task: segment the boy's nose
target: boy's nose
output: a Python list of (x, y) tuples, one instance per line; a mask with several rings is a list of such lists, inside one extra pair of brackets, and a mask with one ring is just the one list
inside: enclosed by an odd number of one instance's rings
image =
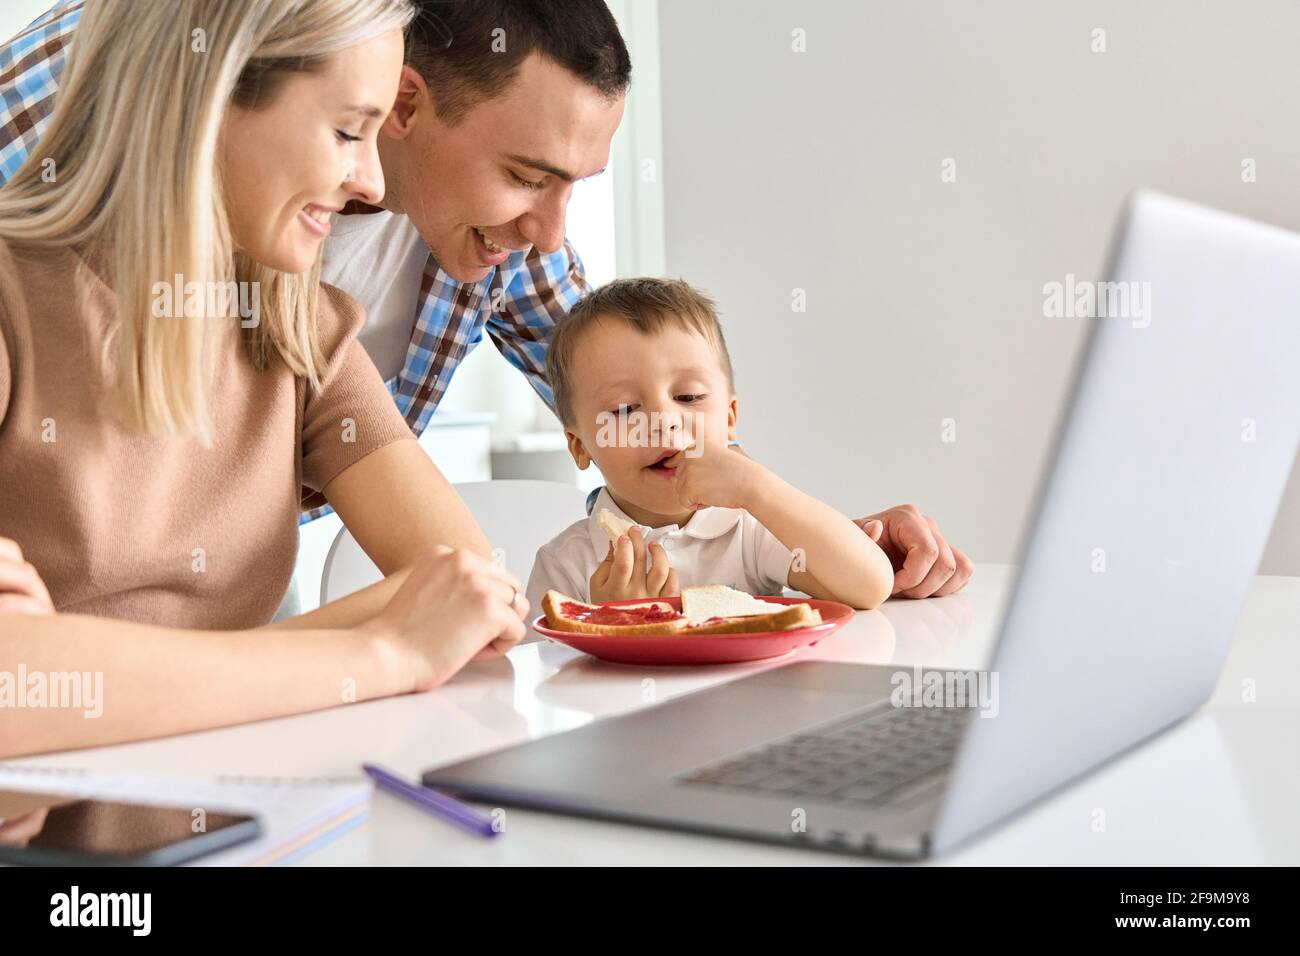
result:
[(658, 444), (665, 444), (666, 440), (682, 430), (682, 421), (677, 409), (671, 404), (652, 410), (652, 432)]

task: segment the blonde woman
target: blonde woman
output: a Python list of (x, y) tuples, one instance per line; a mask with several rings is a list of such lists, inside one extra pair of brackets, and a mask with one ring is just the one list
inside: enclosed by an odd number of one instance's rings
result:
[[(521, 638), (526, 607), (518, 581), (488, 559), (489, 546), (454, 492), (416, 443), (355, 336), (363, 318), (353, 300), (316, 280), (329, 213), (353, 199), (377, 205), (385, 191), (375, 146), (377, 131), (396, 96), (408, 0), (89, 0), (49, 128), (0, 196), (0, 671), (38, 681), (102, 674), (101, 715), (51, 705), (0, 708), (0, 757), (137, 739), (277, 716), (436, 686), (474, 657), (501, 654)], [(387, 577), (383, 582), (305, 615), (268, 625), (291, 576), (297, 542), (297, 515), (305, 496), (327, 499)]]

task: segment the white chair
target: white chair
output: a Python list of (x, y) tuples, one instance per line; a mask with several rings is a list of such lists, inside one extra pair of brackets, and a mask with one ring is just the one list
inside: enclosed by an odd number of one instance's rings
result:
[[(537, 550), (568, 525), (585, 516), (587, 492), (571, 484), (531, 480), (495, 480), (463, 483), (454, 486), (504, 565), (526, 586)], [(325, 604), (381, 580), (383, 575), (361, 548), (347, 528), (343, 527), (333, 541), (326, 558), (321, 579), (320, 602)]]

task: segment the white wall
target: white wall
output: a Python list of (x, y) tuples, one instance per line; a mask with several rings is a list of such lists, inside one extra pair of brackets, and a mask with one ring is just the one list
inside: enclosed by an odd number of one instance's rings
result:
[[(1011, 0), (990, 4), (830, 0), (809, 4), (778, 0), (659, 0), (667, 270), (702, 285), (720, 298), (739, 377), (746, 447), (795, 483), (851, 512), (912, 500), (936, 516), (950, 536), (979, 560), (1009, 560), (1077, 341), (1077, 330), (1041, 319), (1039, 291), (1045, 281), (1096, 272), (1120, 197), (1141, 183), (1292, 228), (1300, 228), (1300, 126), (1298, 116), (1300, 7), (1282, 0), (1246, 5), (1148, 0), (1140, 5), (1100, 0), (1070, 7)], [(1294, 474), (1261, 571), (1300, 574), (1300, 474)], [(5, 0), (0, 5), (0, 37), (8, 38), (49, 7), (49, 0)], [(957, 158), (957, 183), (941, 184), (938, 165), (946, 157)], [(957, 419), (958, 442), (940, 443), (940, 419)], [(1241, 183), (1243, 157), (1257, 160), (1258, 182)], [(1090, 53), (1091, 30), (1105, 28), (1107, 52)], [(807, 291), (807, 313), (789, 311), (794, 287)], [(794, 28), (806, 30), (807, 53), (790, 51)]]
[[(951, 539), (978, 560), (1010, 561), (1079, 339), (1079, 326), (1042, 318), (1042, 285), (1050, 280), (1097, 275), (1120, 201), (1134, 186), (1145, 185), (1292, 228), (1300, 228), (1300, 132), (1295, 99), (1300, 86), (1300, 5), (1279, 0), (1248, 5), (1157, 0), (1063, 5), (1017, 0), (988, 3), (889, 0), (799, 3), (780, 0), (660, 0), (660, 29), (667, 268), (718, 297), (739, 379), (742, 434), (750, 451), (799, 486), (854, 514), (910, 500), (936, 517)], [(1294, 480), (1263, 570), (1300, 574), (1300, 481)], [(1249, 156), (1257, 162), (1258, 182), (1242, 183), (1241, 162)], [(957, 442), (940, 442), (940, 421), (955, 418)], [(956, 158), (957, 182), (941, 183), (941, 161)], [(1094, 27), (1106, 30), (1106, 53), (1090, 52)], [(794, 288), (806, 289), (807, 313), (791, 312)], [(806, 30), (806, 53), (791, 51), (796, 28)]]
[(0, 7), (0, 41), (6, 41), (54, 5), (55, 0), (5, 0)]

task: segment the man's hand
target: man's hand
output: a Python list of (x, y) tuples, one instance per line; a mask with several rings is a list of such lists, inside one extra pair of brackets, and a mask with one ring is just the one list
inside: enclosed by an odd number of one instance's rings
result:
[(589, 582), (590, 599), (592, 603), (637, 599), (654, 599), (681, 595), (677, 572), (669, 564), (667, 553), (657, 542), (646, 546), (640, 527), (634, 526), (614, 544), (612, 541), (606, 557), (594, 572)]
[(948, 544), (941, 534), (935, 522), (912, 505), (902, 505), (854, 521), (882, 548), (896, 572), (892, 595), (911, 598), (939, 597), (954, 593), (967, 585), (972, 573), (972, 563), (962, 552)]
[(11, 539), (0, 537), (0, 612), (36, 614), (53, 614), (54, 610), (51, 598), (42, 580), (34, 566), (26, 562), (17, 543)]

